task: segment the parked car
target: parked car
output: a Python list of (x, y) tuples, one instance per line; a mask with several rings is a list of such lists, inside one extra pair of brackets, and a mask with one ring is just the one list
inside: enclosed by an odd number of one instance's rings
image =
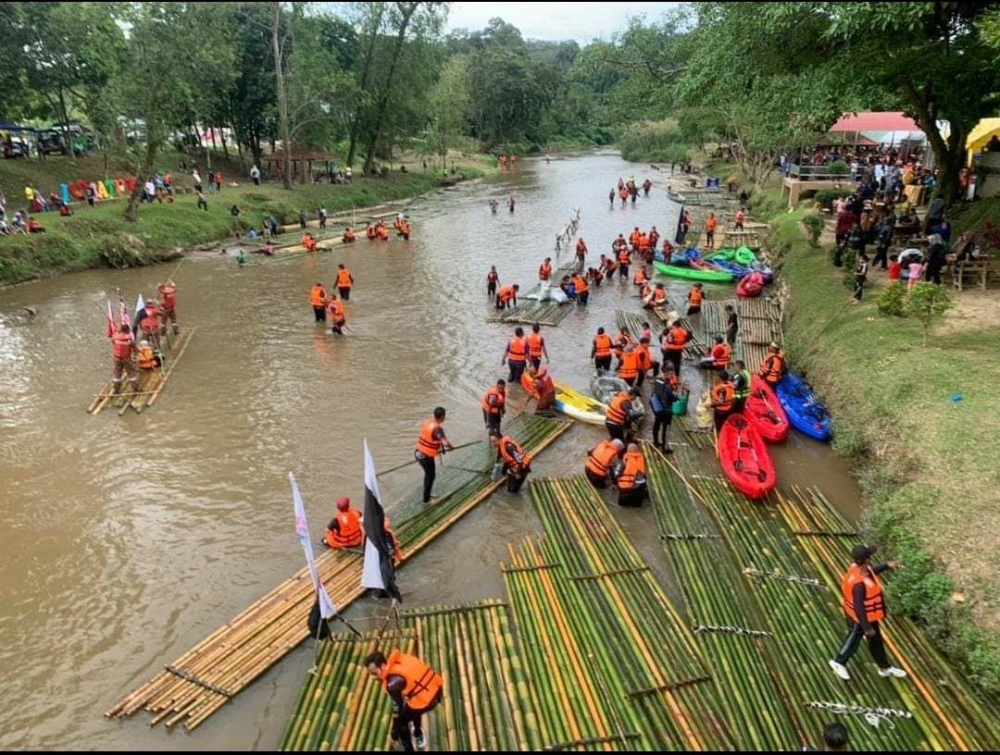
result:
[(39, 132), (36, 139), (37, 150), (45, 154), (61, 154), (65, 151), (61, 134), (53, 130), (48, 131)]
[(5, 159), (25, 158), (29, 157), (29, 146), (27, 142), (21, 139), (10, 138), (4, 142), (3, 151), (3, 155)]

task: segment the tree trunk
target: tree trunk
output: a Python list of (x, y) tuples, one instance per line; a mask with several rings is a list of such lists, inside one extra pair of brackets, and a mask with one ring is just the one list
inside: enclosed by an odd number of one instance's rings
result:
[[(367, 87), (378, 29), (380, 25), (384, 7), (380, 4), (376, 6), (377, 13), (373, 17), (369, 38), (369, 43), (365, 55), (364, 64), (360, 86), (360, 90), (364, 92)], [(358, 134), (362, 119), (361, 113), (356, 111), (352, 120), (349, 135), (349, 149), (345, 165), (352, 167), (356, 154)]]
[(226, 138), (225, 139), (224, 126), (220, 130), (220, 138), (223, 150), (224, 156), (227, 162), (229, 159), (229, 155)]
[(283, 51), (279, 33), (281, 17), (281, 2), (274, 2), (274, 18), (272, 30), (272, 41), (277, 81), (277, 94), (284, 155), (283, 160), (282, 182), (285, 189), (292, 189), (291, 176), (291, 151), (290, 128), (288, 114), (287, 94), (285, 88), (285, 82), (283, 58)]
[(160, 144), (156, 141), (149, 141), (147, 145), (145, 158), (142, 170), (137, 177), (136, 184), (131, 193), (123, 216), (126, 221), (133, 222), (137, 222), (138, 205), (142, 195), (146, 178), (152, 174), (156, 156)]
[(71, 160), (75, 160), (75, 156), (73, 148), (73, 143), (65, 100), (65, 94), (61, 86), (59, 89), (59, 118), (63, 128), (64, 148), (64, 152)]
[(938, 178), (935, 185), (934, 197), (943, 199), (948, 206), (958, 199), (960, 171), (964, 165), (965, 151), (965, 142), (968, 130), (956, 120), (950, 118), (951, 132), (947, 143), (938, 130), (935, 114), (926, 98), (927, 92), (920, 93), (909, 78), (901, 80), (901, 89), (913, 109), (915, 119), (924, 132), (932, 148), (938, 170)]
[(410, 20), (419, 6), (419, 2), (399, 3), (401, 17), (390, 66), (379, 100), (374, 120), (374, 129), (369, 142), (364, 171), (366, 173), (370, 173), (374, 165), (375, 150), (382, 131), (382, 125), (389, 101), (395, 72), (402, 50)]

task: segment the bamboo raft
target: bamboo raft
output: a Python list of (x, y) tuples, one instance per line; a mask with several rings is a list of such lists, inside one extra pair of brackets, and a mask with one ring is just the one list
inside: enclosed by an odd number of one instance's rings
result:
[[(418, 656), (439, 673), (445, 682), (442, 702), (423, 722), (432, 750), (481, 751), (539, 750), (542, 746), (536, 718), (537, 701), (529, 692), (524, 666), (513, 634), (509, 610), (503, 601), (492, 599), (465, 606), (443, 606), (402, 613), (400, 632), (371, 632), (360, 639), (348, 634), (335, 636), (332, 642), (323, 642), (314, 673), (308, 677), (278, 749), (285, 751), (372, 751), (389, 749), (390, 705), (379, 685), (370, 679), (360, 663), (366, 654), (378, 648), (387, 655), (393, 647)], [(508, 696), (503, 690), (517, 691)]]
[(753, 250), (758, 250), (761, 246), (761, 238), (759, 233), (755, 231), (745, 230), (740, 231), (734, 230), (726, 230), (723, 235), (722, 244), (722, 248), (734, 248), (747, 247)]
[[(539, 282), (525, 294), (519, 294), (518, 303), (515, 307), (495, 312), (487, 317), (487, 323), (533, 324), (537, 322), (542, 325), (557, 326), (576, 306), (575, 302), (569, 301), (561, 304), (552, 300), (540, 301), (527, 298), (528, 295), (538, 294), (541, 290), (541, 283)], [(574, 274), (578, 269), (574, 261), (559, 268), (552, 273), (551, 282), (553, 286), (558, 286), (563, 276)]]
[[(896, 683), (878, 677), (863, 648), (851, 666), (852, 681), (846, 684), (829, 671), (826, 663), (842, 641), (844, 629), (839, 580), (857, 536), (816, 490), (778, 493), (769, 506), (748, 502), (720, 478), (684, 479), (664, 456), (646, 446), (652, 505), (693, 624), (750, 631), (702, 631), (707, 656), (716, 660), (719, 685), (729, 701), (735, 729), (746, 737), (740, 746), (788, 748), (790, 731), (805, 745), (834, 717), (849, 727), (852, 747), (859, 750), (947, 750), (996, 749), (1000, 736), (995, 703), (982, 699), (936, 654), (908, 620), (892, 617), (885, 635), (890, 654), (911, 676)], [(746, 646), (757, 645), (756, 654)]]
[[(308, 637), (305, 621), (315, 597), (308, 569), (303, 568), (157, 674), (153, 679), (131, 693), (104, 714), (110, 718), (129, 717), (143, 708), (152, 714), (151, 726), (164, 720), (168, 729), (182, 722), (186, 731), (193, 730)], [(434, 485), (442, 498), (432, 506), (422, 506), (418, 490), (391, 509), (405, 563), (505, 483), (503, 479), (493, 482), (488, 472), (496, 455), (485, 441), (450, 454)], [(362, 561), (360, 552), (330, 550), (317, 557), (317, 568), (333, 602), (342, 610), (365, 593), (360, 584)], [(535, 456), (571, 427), (572, 422), (523, 414), (511, 420), (505, 429)]]
[[(106, 407), (111, 406), (118, 409), (119, 416), (124, 415), (130, 407), (140, 414), (145, 408), (153, 405), (166, 385), (174, 368), (179, 361), (197, 328), (197, 326), (181, 333), (176, 339), (170, 334), (161, 338), (161, 342), (169, 345), (162, 357), (167, 366), (151, 370), (137, 370), (139, 374), (138, 391), (133, 390), (129, 387), (123, 387), (121, 394), (115, 395), (113, 380), (109, 382), (95, 397), (87, 411), (90, 415), (97, 415)], [(127, 377), (123, 382), (123, 386), (128, 386)]]
[(772, 342), (782, 343), (783, 337), (779, 308), (768, 299), (730, 299), (705, 301), (702, 306), (700, 323), (703, 335), (706, 340), (711, 340), (714, 335), (726, 333), (724, 306), (729, 305), (734, 306), (739, 319), (735, 357), (743, 360), (751, 371), (755, 370), (763, 361), (767, 353), (767, 346)]
[[(620, 310), (615, 311), (615, 321), (618, 328), (627, 328), (630, 334), (636, 337), (642, 332), (642, 323), (650, 320), (644, 313), (650, 311), (657, 315), (661, 323), (666, 323), (666, 315), (655, 310), (644, 310), (642, 314)], [(684, 353), (690, 358), (699, 359), (709, 351), (709, 346), (698, 337), (696, 330), (686, 318), (681, 317), (680, 321), (683, 327), (687, 328), (694, 336), (686, 345)], [(656, 342), (651, 343), (650, 348), (653, 354), (658, 354), (659, 345), (657, 336)], [(668, 304), (665, 310), (672, 310), (672, 306)]]

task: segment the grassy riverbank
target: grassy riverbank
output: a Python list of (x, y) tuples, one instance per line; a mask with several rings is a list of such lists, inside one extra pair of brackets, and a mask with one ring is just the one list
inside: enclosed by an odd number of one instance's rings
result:
[[(787, 212), (773, 197), (764, 195), (755, 205), (772, 209), (773, 232), (769, 242), (788, 288), (785, 330), (790, 363), (807, 375), (834, 415), (836, 449), (856, 459), (866, 500), (865, 527), (886, 553), (901, 559), (905, 567), (890, 581), (890, 609), (917, 618), (943, 649), (958, 659), (975, 682), (995, 692), (1000, 690), (1000, 511), (996, 505), (1000, 478), (995, 441), (1000, 435), (1000, 393), (995, 384), (1000, 370), (1000, 321), (968, 316), (974, 301), (988, 296), (995, 310), (997, 291), (955, 294), (958, 306), (934, 327), (924, 347), (922, 327), (913, 320), (880, 316), (872, 302), (886, 274), (876, 271), (863, 305), (851, 305), (842, 270), (829, 264), (828, 247), (810, 248), (800, 221), (806, 211)], [(982, 204), (956, 220), (956, 231), (989, 210)]]
[[(36, 215), (47, 231), (43, 234), (0, 237), (0, 286), (60, 273), (105, 266), (125, 267), (155, 263), (179, 250), (232, 236), (235, 231), (260, 227), (264, 218), (272, 214), (282, 223), (295, 222), (301, 209), (313, 220), (319, 207), (324, 205), (330, 214), (416, 196), (456, 179), (455, 173), (446, 178), (440, 171), (414, 171), (404, 174), (394, 172), (383, 178), (356, 178), (352, 185), (298, 184), (290, 191), (273, 181), (255, 188), (248, 179), (240, 179), (240, 188), (224, 186), (221, 194), (206, 194), (208, 210), (197, 210), (195, 194), (179, 194), (173, 204), (141, 205), (137, 224), (123, 220), (125, 199), (108, 200), (91, 209), (85, 204), (73, 203), (74, 216), (64, 218), (53, 212)], [(0, 186), (5, 187), (9, 213), (22, 206), (24, 181), (32, 180), (45, 194), (71, 175), (103, 175), (103, 166), (89, 166), (92, 172), (79, 174), (85, 167), (47, 161), (0, 161)], [(482, 176), (488, 169), (483, 161), (464, 160), (456, 167), (459, 178)], [(177, 178), (178, 186), (190, 185), (189, 174)], [(232, 217), (230, 209), (235, 203), (241, 210), (239, 217)], [(231, 180), (232, 173), (224, 173), (224, 181)]]

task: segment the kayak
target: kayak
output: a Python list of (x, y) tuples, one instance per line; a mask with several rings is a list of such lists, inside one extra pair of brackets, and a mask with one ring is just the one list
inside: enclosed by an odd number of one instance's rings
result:
[(768, 266), (760, 261), (756, 261), (750, 266), (751, 270), (761, 273), (764, 279), (765, 283), (769, 284), (773, 282), (774, 276), (773, 270)]
[(754, 271), (740, 280), (736, 287), (737, 295), (746, 298), (752, 298), (760, 295), (763, 291), (765, 284), (763, 275), (760, 272)]
[(797, 375), (789, 372), (776, 386), (775, 393), (786, 413), (792, 427), (810, 437), (820, 441), (828, 441), (831, 435), (831, 421), (824, 405), (818, 402), (809, 386)]
[[(616, 376), (602, 373), (593, 377), (590, 384), (591, 394), (600, 402), (606, 405), (621, 391), (630, 389), (628, 385), (623, 379)], [(633, 413), (640, 418), (645, 415), (645, 408), (640, 397), (636, 397), (631, 404)]]
[(656, 271), (663, 275), (680, 278), (710, 282), (726, 283), (731, 282), (735, 277), (730, 273), (718, 270), (702, 269), (695, 267), (681, 267), (671, 264), (669, 265), (655, 260), (653, 264)]
[(732, 261), (736, 254), (736, 250), (732, 248), (722, 248), (715, 253), (706, 257), (707, 261), (714, 261), (718, 260), (725, 261)]
[(743, 413), (752, 423), (765, 441), (776, 443), (786, 440), (789, 430), (789, 419), (769, 384), (754, 374), (751, 380), (751, 390), (746, 400)]
[(756, 256), (748, 247), (744, 246), (736, 250), (734, 259), (738, 264), (749, 267), (751, 265), (756, 261)]
[(741, 278), (751, 273), (750, 269), (742, 266), (732, 261), (710, 259), (706, 262), (716, 269), (727, 273), (736, 278)]
[(576, 420), (591, 424), (604, 426), (605, 421), (606, 405), (565, 385), (554, 381), (555, 395), (553, 407), (557, 410)]
[(733, 414), (727, 418), (718, 436), (717, 446), (719, 459), (725, 474), (739, 490), (752, 499), (756, 500), (764, 497), (774, 488), (776, 481), (776, 473), (765, 442), (753, 424), (741, 414)]

